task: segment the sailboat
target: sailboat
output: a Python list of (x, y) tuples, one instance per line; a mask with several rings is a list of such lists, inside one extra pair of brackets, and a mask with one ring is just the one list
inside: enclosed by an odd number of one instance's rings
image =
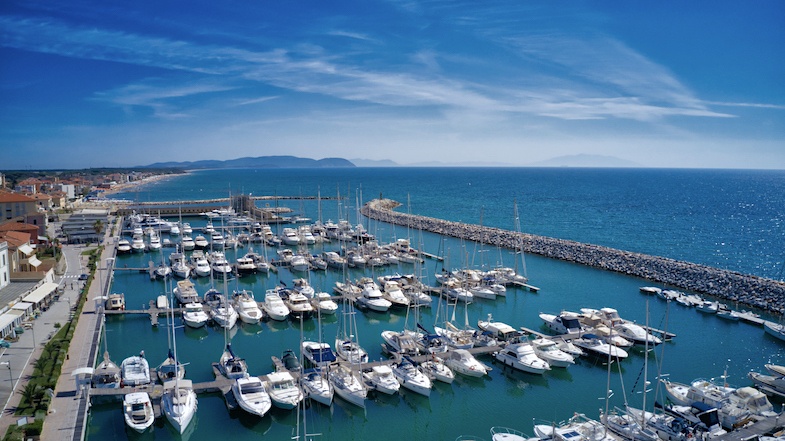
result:
[(98, 388), (119, 388), (121, 381), (121, 371), (119, 366), (117, 365), (110, 359), (108, 351), (108, 345), (106, 337), (105, 320), (105, 316), (102, 314), (102, 336), (104, 343), (103, 361), (99, 363), (93, 372), (92, 380), (92, 386)]
[(357, 326), (355, 317), (356, 312), (344, 297), (342, 308), (342, 322), (335, 339), (335, 349), (337, 356), (353, 364), (360, 364), (368, 362), (368, 353), (362, 348), (357, 340)]
[[(192, 422), (197, 409), (197, 397), (190, 380), (180, 378), (176, 376), (172, 379), (164, 382), (161, 404), (163, 412), (167, 419), (181, 435), (186, 429)], [(176, 366), (177, 364), (177, 353), (175, 331), (175, 326), (171, 325), (172, 352)]]
[[(168, 353), (167, 358), (157, 367), (156, 372), (159, 379), (162, 383), (177, 376), (181, 379), (184, 378), (185, 372), (185, 366), (182, 364), (177, 365), (172, 349), (172, 334), (167, 332), (169, 350)], [(174, 320), (173, 311), (169, 308), (167, 308), (167, 326), (174, 326)]]
[[(228, 335), (228, 330), (231, 326), (224, 326), (225, 348), (219, 359), (218, 368), (221, 374), (230, 379), (235, 379), (248, 377), (247, 366), (245, 360), (236, 356), (232, 350)], [(226, 274), (224, 274), (224, 292), (227, 292), (227, 283)], [(227, 308), (231, 308), (231, 306), (227, 304)]]

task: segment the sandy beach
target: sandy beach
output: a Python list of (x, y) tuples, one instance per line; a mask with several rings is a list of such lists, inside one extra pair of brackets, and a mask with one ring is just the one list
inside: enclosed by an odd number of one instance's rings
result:
[(184, 173), (174, 173), (158, 175), (154, 175), (138, 180), (126, 183), (116, 185), (111, 188), (104, 191), (104, 196), (123, 192), (132, 191), (133, 189), (164, 180), (184, 175), (188, 173), (186, 170)]

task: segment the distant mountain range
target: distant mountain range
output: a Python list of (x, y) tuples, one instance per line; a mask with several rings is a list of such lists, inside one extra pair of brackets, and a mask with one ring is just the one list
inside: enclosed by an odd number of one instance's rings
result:
[(518, 166), (531, 167), (580, 167), (601, 168), (644, 167), (634, 162), (610, 156), (579, 154), (555, 157), (547, 160), (521, 165), (493, 162), (426, 162), (402, 164), (388, 159), (383, 160), (330, 158), (319, 159), (303, 158), (292, 156), (272, 156), (248, 157), (226, 160), (211, 160), (176, 162), (162, 162), (136, 167), (140, 168), (203, 169), (238, 168), (325, 168), (348, 167), (514, 167)]
[(342, 158), (325, 158), (317, 160), (309, 158), (303, 158), (291, 156), (264, 156), (260, 157), (248, 157), (226, 160), (209, 160), (177, 162), (161, 162), (143, 166), (139, 168), (166, 168), (199, 169), (242, 168), (320, 168), (343, 167), (357, 167), (351, 162)]

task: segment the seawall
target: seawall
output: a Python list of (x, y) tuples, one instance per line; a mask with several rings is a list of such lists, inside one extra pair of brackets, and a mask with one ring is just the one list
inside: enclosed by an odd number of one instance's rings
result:
[(489, 227), (456, 222), (422, 216), (405, 214), (393, 211), (401, 203), (388, 199), (375, 199), (365, 204), (361, 210), (362, 214), (372, 219), (454, 237), (515, 249), (522, 245), (524, 252), (581, 264), (643, 278), (648, 280), (699, 293), (711, 295), (730, 302), (736, 302), (778, 314), (785, 312), (785, 283), (774, 280), (689, 262), (625, 251), (607, 247)]

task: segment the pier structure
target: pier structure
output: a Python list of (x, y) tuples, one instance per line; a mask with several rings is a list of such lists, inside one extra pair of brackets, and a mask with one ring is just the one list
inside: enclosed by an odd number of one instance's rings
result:
[(785, 282), (684, 261), (632, 252), (597, 245), (518, 232), (485, 226), (469, 224), (416, 215), (400, 213), (393, 210), (402, 204), (391, 199), (375, 199), (365, 204), (361, 209), (361, 213), (369, 218), (397, 225), (407, 226), (438, 234), (514, 249), (521, 247), (524, 252), (576, 263), (633, 276), (695, 292), (709, 295), (731, 302), (743, 304), (777, 314), (785, 314)]

